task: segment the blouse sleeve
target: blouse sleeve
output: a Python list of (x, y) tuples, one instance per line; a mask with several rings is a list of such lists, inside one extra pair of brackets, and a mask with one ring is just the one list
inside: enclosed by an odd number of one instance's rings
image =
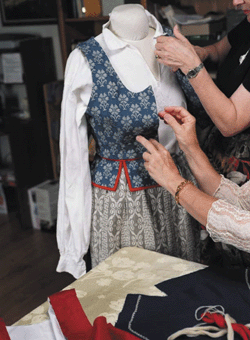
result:
[(244, 185), (240, 186), (237, 185), (237, 184), (221, 175), (221, 181), (219, 186), (215, 192), (213, 196), (219, 199), (222, 199), (233, 205), (238, 207), (244, 210), (250, 211), (250, 181), (247, 181)]
[(250, 180), (241, 187), (222, 176), (221, 183), (214, 196), (220, 198), (213, 203), (208, 215), (206, 228), (214, 242), (221, 242), (232, 245), (243, 251), (250, 252)]
[(60, 254), (60, 258), (57, 268), (58, 272), (68, 272), (77, 278), (86, 273), (86, 266), (83, 257), (87, 252), (89, 246), (90, 234), (91, 208), (91, 184), (88, 153), (88, 145), (87, 126), (86, 119), (84, 114), (86, 110), (90, 96), (92, 87), (92, 79), (90, 70), (87, 62), (84, 56), (80, 50), (76, 49), (69, 56), (66, 67), (64, 85), (64, 89), (61, 110), (60, 145), (60, 175), (57, 224), (57, 241)]

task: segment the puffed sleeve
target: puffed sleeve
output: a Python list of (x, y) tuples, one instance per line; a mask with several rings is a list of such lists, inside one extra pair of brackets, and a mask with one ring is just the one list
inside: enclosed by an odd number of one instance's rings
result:
[(241, 187), (222, 176), (222, 179), (219, 187), (214, 195), (218, 200), (213, 203), (208, 215), (206, 229), (215, 242), (222, 242), (236, 247), (239, 249), (250, 253), (250, 180)]
[(88, 252), (90, 236), (91, 210), (91, 200), (92, 196), (88, 149), (88, 138), (86, 118), (84, 114), (91, 94), (92, 86), (92, 79), (90, 70), (87, 62), (84, 56), (80, 50), (76, 49), (70, 54), (68, 59), (65, 72), (64, 89), (61, 110), (60, 143), (60, 173), (57, 226), (57, 242), (60, 254), (59, 262), (56, 270), (59, 272), (70, 272), (76, 279), (86, 273), (86, 265), (82, 257)]

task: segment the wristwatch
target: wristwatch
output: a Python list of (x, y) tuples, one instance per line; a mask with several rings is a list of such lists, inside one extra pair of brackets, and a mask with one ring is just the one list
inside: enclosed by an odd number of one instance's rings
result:
[(187, 75), (185, 76), (189, 79), (195, 78), (198, 74), (200, 70), (204, 67), (204, 65), (202, 62), (200, 65), (188, 71)]

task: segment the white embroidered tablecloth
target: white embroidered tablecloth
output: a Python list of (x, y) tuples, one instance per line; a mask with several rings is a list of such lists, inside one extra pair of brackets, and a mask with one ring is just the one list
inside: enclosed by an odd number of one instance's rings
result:
[[(165, 280), (183, 275), (206, 267), (200, 264), (161, 254), (151, 251), (134, 247), (130, 247), (121, 249), (83, 276), (64, 289), (75, 289), (78, 298), (91, 324), (96, 317), (101, 315), (106, 317), (107, 321), (114, 325), (122, 308), (127, 294), (143, 294), (157, 296), (165, 296), (165, 294), (156, 288), (154, 285)], [(48, 302), (46, 302), (15, 323), (15, 325), (24, 325), (38, 323), (48, 318), (47, 314), (48, 306)]]

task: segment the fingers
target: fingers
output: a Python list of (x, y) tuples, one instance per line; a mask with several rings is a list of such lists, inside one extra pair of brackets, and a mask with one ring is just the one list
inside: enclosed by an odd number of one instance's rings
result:
[(154, 51), (155, 57), (159, 62), (160, 57), (161, 59), (163, 55), (163, 52), (157, 49)]
[(176, 134), (178, 134), (178, 132), (179, 132), (181, 128), (181, 124), (176, 120), (176, 118), (171, 115), (167, 113), (166, 112), (163, 118), (166, 123), (173, 129)]
[(139, 143), (143, 145), (151, 154), (155, 152), (156, 150), (155, 146), (151, 143), (152, 142), (148, 140), (142, 136), (137, 136), (136, 139)]
[(173, 32), (176, 38), (182, 41), (187, 41), (187, 39), (181, 32), (178, 26), (179, 25), (175, 25), (173, 29)]
[(166, 113), (170, 114), (176, 118), (178, 120), (182, 121), (183, 117), (184, 115), (185, 117), (185, 114), (183, 115), (182, 111), (185, 110), (183, 107), (177, 106), (175, 107), (166, 107), (165, 106), (164, 111), (159, 112), (158, 114), (160, 118), (164, 119), (164, 117)]
[[(157, 44), (161, 44), (165, 43), (167, 41), (172, 42), (170, 41), (176, 38), (182, 41), (188, 41), (188, 40), (181, 32), (178, 26), (179, 25), (175, 25), (173, 29), (174, 36), (170, 36), (162, 35), (157, 37), (156, 42), (157, 40), (156, 48), (157, 49)], [(159, 48), (160, 46), (158, 45), (158, 46)]]
[(171, 67), (172, 72), (176, 73), (175, 72), (180, 68), (178, 67)]
[(149, 162), (150, 160), (151, 154), (147, 152), (144, 152), (142, 156), (145, 162)]
[(164, 151), (168, 152), (164, 146), (154, 139), (151, 139), (150, 142), (154, 145), (155, 149), (161, 152), (166, 152)]
[[(147, 149), (150, 154), (156, 153), (158, 151), (166, 151), (166, 150), (163, 145), (162, 145), (157, 141), (153, 139), (148, 140), (142, 136), (137, 136), (136, 139), (139, 142)], [(146, 157), (145, 159), (143, 154), (143, 156), (144, 159), (147, 160), (149, 159), (149, 155), (146, 151), (145, 155)]]
[(168, 113), (180, 119), (184, 122), (185, 121), (195, 121), (195, 118), (183, 107), (179, 106), (176, 106), (172, 107), (165, 107), (164, 109), (165, 113)]
[(165, 123), (169, 125), (174, 131), (176, 135), (181, 134), (182, 134), (183, 125), (184, 126), (190, 126), (195, 125), (196, 120), (195, 119), (185, 108), (179, 106), (177, 107), (166, 107), (163, 112), (159, 112), (159, 117), (163, 119)]

